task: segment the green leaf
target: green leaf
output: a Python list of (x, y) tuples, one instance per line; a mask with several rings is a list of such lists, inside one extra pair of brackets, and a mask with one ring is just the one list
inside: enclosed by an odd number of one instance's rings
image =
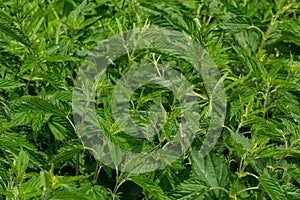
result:
[(152, 195), (153, 199), (156, 199), (161, 200), (166, 199), (166, 197), (163, 191), (158, 185), (158, 184), (154, 182), (148, 178), (144, 176), (140, 175), (138, 176), (137, 176), (129, 178), (129, 180), (133, 181), (136, 184), (145, 190), (151, 195)]
[(41, 112), (37, 112), (37, 113), (33, 115), (32, 120), (32, 127), (33, 131), (37, 131), (36, 132), (40, 130), (42, 128), (43, 124), (43, 114)]
[(194, 199), (192, 200), (201, 199), (205, 199), (204, 195), (206, 191), (207, 187), (204, 183), (199, 180), (192, 178), (187, 180), (182, 183), (170, 194), (170, 198), (176, 200), (187, 200)]
[(0, 33), (5, 35), (10, 38), (19, 42), (27, 46), (30, 46), (30, 42), (29, 42), (28, 38), (26, 38), (24, 34), (10, 23), (1, 18), (0, 19)]
[(94, 17), (90, 18), (86, 20), (82, 23), (80, 24), (79, 29), (81, 29), (85, 28), (85, 27), (90, 25), (94, 23), (101, 18), (99, 17)]
[(24, 99), (27, 102), (28, 106), (35, 110), (40, 111), (42, 111), (46, 113), (53, 114), (58, 115), (56, 116), (66, 117), (67, 115), (64, 110), (63, 110), (52, 104), (46, 101), (36, 97), (28, 97)]
[(287, 171), (299, 184), (300, 182), (300, 168), (296, 166), (295, 167), (291, 167), (287, 169)]
[(5, 19), (10, 22), (13, 22), (13, 18), (6, 12), (4, 10), (0, 9), (0, 17)]
[(16, 160), (16, 166), (17, 174), (19, 178), (23, 178), (24, 175), (27, 168), (29, 164), (29, 157), (27, 153), (25, 151), (21, 150)]
[(40, 151), (32, 144), (25, 138), (19, 134), (15, 133), (10, 133), (10, 134), (2, 136), (0, 136), (0, 149), (5, 152), (10, 152), (8, 153), (12, 154), (17, 157), (22, 148), (23, 149), (25, 150), (29, 153), (28, 155), (30, 159), (31, 163), (33, 163), (37, 166), (39, 167), (45, 164), (45, 160), (47, 160), (47, 156), (44, 152)]
[(7, 197), (12, 197), (13, 198), (15, 196), (12, 192), (6, 191), (0, 189), (0, 195), (3, 195)]
[(22, 83), (19, 83), (21, 82), (11, 80), (3, 79), (1, 80), (0, 81), (0, 89), (7, 90), (13, 89), (24, 86), (26, 84)]
[(63, 126), (59, 123), (55, 121), (50, 121), (49, 120), (48, 125), (51, 131), (55, 138), (56, 139), (59, 141), (65, 140), (66, 139), (66, 135), (67, 131), (64, 126)]
[(58, 176), (56, 181), (52, 186), (53, 189), (57, 189), (63, 186), (76, 181), (82, 180), (88, 178), (88, 176), (60, 176), (59, 178)]
[(19, 112), (14, 114), (14, 119), (10, 122), (13, 126), (28, 125), (30, 124), (33, 116), (33, 113), (26, 111), (22, 111), (24, 112)]
[(34, 55), (31, 55), (26, 58), (28, 59), (26, 59), (21, 67), (21, 68), (20, 72), (23, 73), (27, 71), (32, 71), (38, 64), (39, 63), (37, 59)]
[(96, 186), (91, 187), (89, 191), (88, 189), (87, 195), (88, 193), (89, 198), (95, 200), (107, 200), (108, 198), (108, 194), (107, 190), (103, 187), (98, 185), (94, 185)]
[(262, 188), (269, 196), (272, 200), (284, 200), (286, 199), (284, 193), (279, 184), (275, 179), (268, 175), (262, 175), (259, 177), (259, 181), (260, 185)]
[(73, 61), (74, 59), (68, 55), (62, 54), (52, 54), (48, 55), (45, 59), (46, 62), (62, 62), (69, 61)]
[[(227, 166), (223, 157), (222, 156), (212, 152), (204, 157), (202, 155), (199, 151), (194, 151), (191, 153), (192, 165), (193, 169), (199, 180), (203, 182), (206, 186), (210, 188), (215, 187), (221, 187), (225, 188), (228, 186), (229, 180), (229, 175)], [(213, 192), (215, 196), (215, 198), (221, 198), (222, 193), (218, 190), (213, 190)]]
[(73, 200), (77, 199), (84, 200), (91, 200), (86, 197), (86, 194), (80, 193), (75, 191), (71, 191), (64, 190), (60, 191), (57, 191), (52, 194), (51, 199), (52, 200)]
[(245, 51), (243, 52), (247, 52), (249, 56), (254, 55), (256, 54), (261, 43), (262, 39), (262, 37), (260, 33), (255, 29), (251, 29), (249, 30), (245, 30), (239, 33), (237, 33), (234, 35), (235, 39), (239, 44), (239, 46)]
[(58, 153), (54, 156), (53, 161), (57, 164), (63, 161), (65, 161), (69, 160), (75, 156), (75, 155), (84, 150), (83, 146), (76, 140), (75, 141), (71, 140), (73, 141), (68, 141), (68, 143), (66, 144), (58, 150)]
[(226, 21), (220, 25), (221, 28), (231, 33), (243, 31), (242, 30), (248, 29), (251, 25), (250, 24), (245, 18), (241, 17), (235, 17), (237, 18), (233, 18)]
[(269, 146), (269, 147), (264, 149), (263, 151), (259, 153), (259, 157), (262, 158), (268, 158), (270, 157), (279, 159), (279, 158), (288, 156), (292, 156), (296, 158), (298, 158), (300, 155), (300, 154), (299, 150), (289, 149), (284, 148), (286, 147), (279, 147)]
[(43, 170), (41, 171), (40, 172), (40, 178), (42, 186), (46, 189), (51, 189), (52, 185), (52, 174), (44, 170)]
[(27, 198), (38, 197), (42, 195), (42, 191), (41, 189), (42, 185), (41, 183), (40, 176), (34, 176), (27, 181), (23, 183), (22, 184), (22, 188), (23, 194), (21, 195)]
[(68, 25), (76, 30), (79, 29), (80, 24), (84, 23), (84, 15), (82, 13), (83, 10), (87, 4), (87, 1), (85, 0), (83, 2), (72, 11), (70, 13), (68, 16), (67, 23)]
[(113, 162), (115, 166), (117, 166), (121, 163), (122, 159), (122, 153), (119, 149), (114, 147), (113, 145), (109, 143), (108, 145), (109, 153)]
[(232, 139), (234, 139), (235, 142), (242, 145), (243, 148), (247, 151), (249, 151), (251, 147), (251, 141), (247, 138), (242, 135), (239, 134), (233, 131), (230, 131)]

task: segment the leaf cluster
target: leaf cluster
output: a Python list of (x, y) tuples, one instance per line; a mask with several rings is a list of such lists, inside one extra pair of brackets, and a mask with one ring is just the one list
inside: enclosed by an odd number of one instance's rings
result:
[[(213, 199), (266, 199), (279, 200), (300, 199), (300, 2), (293, 0), (262, 1), (220, 0), (199, 1), (193, 0), (177, 0), (168, 2), (156, 0), (86, 0), (82, 1), (76, 0), (0, 0), (0, 199), (61, 199), (145, 199)], [(101, 145), (94, 145), (94, 156), (81, 142), (87, 139), (74, 125), (72, 102), (72, 92), (78, 72), (85, 59), (98, 44), (111, 36), (136, 28), (145, 28), (153, 26), (179, 31), (203, 46), (219, 69), (226, 93), (227, 103), (226, 117), (221, 136), (212, 151), (204, 157), (198, 151), (205, 139), (209, 118), (204, 114), (209, 111), (210, 101), (203, 79), (190, 63), (167, 53), (151, 49), (144, 49), (132, 52), (115, 59), (98, 81), (94, 101), (98, 122), (105, 130), (105, 136), (110, 138), (113, 143), (130, 152), (144, 152), (163, 147), (177, 137), (181, 114), (185, 111), (169, 89), (158, 84), (149, 84), (139, 88), (132, 95), (127, 109), (132, 119), (142, 129), (137, 134), (145, 136), (142, 140), (126, 133), (119, 121), (115, 120), (111, 108), (111, 100), (114, 87), (128, 71), (137, 69), (141, 64), (162, 65), (171, 67), (181, 73), (193, 86), (193, 92), (202, 98), (198, 105), (201, 112), (199, 121), (201, 125), (190, 148), (184, 149), (183, 155), (166, 167), (153, 172), (138, 174), (127, 172), (136, 166), (146, 164), (141, 161), (130, 161), (128, 165), (120, 165), (122, 158), (119, 151), (103, 149)], [(102, 156), (109, 156), (116, 169), (111, 169), (97, 159)], [(152, 138), (147, 135), (150, 130), (157, 133)]]

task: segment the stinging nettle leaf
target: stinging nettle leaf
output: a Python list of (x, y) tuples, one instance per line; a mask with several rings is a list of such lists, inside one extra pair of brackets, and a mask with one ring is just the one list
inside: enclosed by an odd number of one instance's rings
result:
[(204, 195), (208, 187), (204, 185), (206, 184), (202, 182), (201, 181), (194, 178), (190, 178), (182, 183), (170, 194), (170, 198), (176, 200), (181, 200), (200, 199), (205, 199)]
[(17, 174), (19, 178), (23, 178), (25, 172), (28, 166), (29, 162), (29, 157), (27, 153), (25, 151), (21, 150), (16, 160), (16, 166)]
[(0, 19), (0, 35), (1, 33), (8, 37), (17, 41), (27, 46), (30, 46), (30, 42), (29, 42), (28, 38), (26, 38), (22, 32), (8, 22), (1, 18)]
[(67, 116), (66, 112), (54, 105), (48, 102), (37, 97), (27, 97), (25, 100), (29, 106), (30, 107), (38, 111), (42, 111), (50, 114), (54, 114), (58, 116), (65, 117)]
[(151, 194), (155, 199), (160, 200), (166, 199), (166, 197), (163, 191), (159, 186), (159, 185), (148, 178), (144, 176), (140, 175), (138, 176), (132, 177), (129, 179)]
[(287, 169), (287, 171), (299, 184), (300, 182), (300, 168), (295, 166), (293, 167), (291, 167)]
[(259, 182), (264, 191), (267, 193), (272, 200), (284, 200), (286, 199), (284, 193), (279, 184), (275, 179), (268, 175), (261, 175), (259, 178)]
[(1, 80), (0, 81), (0, 89), (7, 90), (13, 89), (24, 86), (26, 84), (22, 83), (19, 83), (21, 82), (11, 80), (3, 79)]
[[(200, 151), (193, 151), (191, 156), (193, 169), (198, 178), (208, 187), (221, 187), (226, 188), (229, 182), (228, 171), (228, 169), (224, 159), (221, 155), (217, 155), (214, 153), (207, 154), (204, 158)], [(213, 192), (215, 196), (215, 198), (220, 198), (222, 197), (222, 193), (218, 190), (214, 190)]]

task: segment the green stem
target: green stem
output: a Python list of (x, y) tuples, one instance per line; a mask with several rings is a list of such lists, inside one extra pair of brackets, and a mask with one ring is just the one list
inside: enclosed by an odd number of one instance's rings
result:
[(256, 187), (252, 187), (241, 190), (236, 193), (236, 195), (240, 195), (239, 194), (249, 190), (259, 189), (259, 188), (257, 185)]
[(96, 184), (101, 170), (102, 168), (101, 164), (100, 166), (99, 160), (96, 165), (96, 166), (94, 174), (93, 184)]

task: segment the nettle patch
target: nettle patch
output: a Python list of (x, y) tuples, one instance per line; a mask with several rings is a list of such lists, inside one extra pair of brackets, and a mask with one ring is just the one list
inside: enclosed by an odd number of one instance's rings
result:
[[(187, 199), (236, 199), (279, 200), (300, 199), (300, 2), (293, 0), (264, 1), (216, 0), (206, 1), (180, 0), (168, 2), (153, 0), (124, 0), (120, 1), (108, 0), (43, 0), (21, 1), (0, 0), (0, 199), (85, 199), (89, 200), (110, 199)], [(88, 57), (97, 56), (95, 52), (97, 48), (118, 54), (122, 48), (126, 52), (117, 57), (110, 57), (106, 70), (94, 79), (90, 78), (103, 60), (96, 60), (87, 65), (85, 75), (79, 78)], [(216, 66), (215, 77), (199, 73), (196, 66), (199, 60), (186, 55), (192, 55), (196, 58), (204, 52), (193, 48), (193, 44), (201, 46), (211, 60), (199, 59), (200, 68), (207, 74), (214, 72), (212, 66)], [(156, 37), (158, 33), (144, 34), (152, 27), (156, 27), (169, 37)], [(122, 35), (121, 39), (105, 46), (115, 35)], [(225, 95), (212, 107), (212, 103), (223, 91)], [(197, 129), (188, 136), (187, 129), (196, 125)], [(138, 34), (130, 34), (132, 30), (139, 30), (143, 35), (142, 40)], [(137, 84), (133, 88), (121, 87), (127, 83)], [(83, 89), (77, 87), (78, 80), (84, 86), (90, 86)], [(85, 106), (76, 106), (75, 102), (86, 102)], [(224, 115), (224, 121), (215, 120), (213, 113), (221, 119)], [(180, 94), (186, 94), (188, 100), (182, 100)], [(189, 104), (193, 98), (197, 99), (196, 104)], [(143, 48), (134, 49), (139, 42)], [(138, 85), (134, 78), (141, 80)], [(124, 150), (133, 154), (123, 154)]]

